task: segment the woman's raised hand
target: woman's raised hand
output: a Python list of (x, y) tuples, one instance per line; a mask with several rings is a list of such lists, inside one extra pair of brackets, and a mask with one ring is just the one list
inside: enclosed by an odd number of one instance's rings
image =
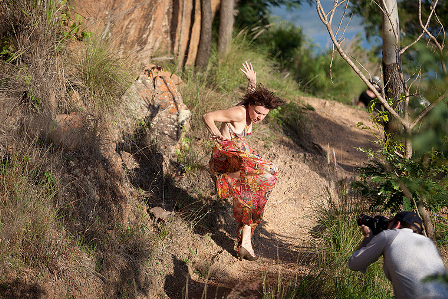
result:
[(247, 61), (243, 63), (243, 68), (245, 69), (240, 69), (246, 76), (249, 81), (256, 82), (256, 72), (254, 71), (251, 63), (248, 63)]

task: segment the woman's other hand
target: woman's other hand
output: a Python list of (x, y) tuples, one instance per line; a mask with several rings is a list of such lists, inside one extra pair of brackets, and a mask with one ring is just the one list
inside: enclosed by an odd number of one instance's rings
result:
[(243, 68), (245, 69), (240, 69), (246, 76), (247, 79), (252, 82), (256, 82), (256, 72), (255, 72), (251, 63), (248, 63), (247, 61), (243, 63)]

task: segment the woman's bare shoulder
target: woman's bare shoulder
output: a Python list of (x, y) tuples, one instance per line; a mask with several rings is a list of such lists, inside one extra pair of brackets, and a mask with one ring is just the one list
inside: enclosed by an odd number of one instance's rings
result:
[(234, 106), (226, 109), (213, 111), (205, 114), (204, 117), (211, 120), (221, 122), (241, 122), (245, 120), (246, 116), (246, 111), (244, 106)]
[(240, 121), (245, 120), (246, 116), (246, 108), (243, 106), (239, 105), (237, 106), (233, 106), (228, 108), (224, 110), (221, 110), (222, 114), (224, 114), (228, 116), (233, 121)]
[(240, 113), (245, 115), (246, 111), (246, 107), (242, 105), (238, 105), (234, 106), (227, 109), (232, 109), (232, 110), (236, 112), (234, 113)]

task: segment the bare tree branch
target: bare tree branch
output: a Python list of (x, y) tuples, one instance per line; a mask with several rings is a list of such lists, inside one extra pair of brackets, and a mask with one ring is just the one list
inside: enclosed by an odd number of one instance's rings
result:
[[(432, 5), (430, 14), (428, 18), (426, 26), (425, 24), (424, 26), (422, 22), (421, 9), (421, 0), (419, 0), (419, 22), (422, 29), (429, 37), (434, 43), (438, 48), (440, 51), (443, 50), (443, 46), (438, 42), (436, 37), (433, 36), (433, 35), (428, 29), (429, 22), (433, 13), (434, 14), (436, 13), (434, 12), (438, 2), (438, 0), (436, 0), (434, 4)], [(440, 23), (440, 20), (439, 22), (442, 27), (442, 31), (443, 29), (443, 24)]]
[[(439, 24), (441, 25), (442, 31), (444, 31), (443, 26), (435, 13), (435, 8), (437, 4), (438, 0), (436, 0), (435, 4), (431, 7), (431, 11), (428, 17), (425, 25), (423, 25), (422, 18), (422, 5), (421, 0), (419, 0), (419, 13), (418, 11), (419, 19), (419, 23), (423, 30), (421, 34), (411, 43), (402, 49), (401, 48), (400, 55), (401, 55), (409, 48), (418, 42), (425, 34), (425, 33), (429, 32), (427, 29), (428, 27), (433, 14), (435, 15), (437, 19)], [(440, 46), (440, 45), (436, 39), (434, 37), (436, 45), (439, 49), (439, 50), (443, 49)], [(428, 34), (431, 38), (432, 34)]]
[(330, 15), (330, 20), (334, 15), (335, 9), (338, 3), (336, 0), (331, 11), (327, 14), (323, 8), (320, 0), (316, 0), (316, 8), (319, 16), (322, 22), (326, 27), (334, 46), (337, 50), (341, 56), (352, 68), (355, 72), (372, 91), (380, 102), (393, 117), (400, 121), (403, 126), (408, 127), (409, 124), (405, 122), (405, 119), (400, 116), (388, 103), (386, 99), (377, 90), (370, 82), (361, 71), (346, 54), (342, 48), (341, 43), (337, 40), (333, 31), (331, 27), (331, 22), (327, 16)]
[[(379, 92), (370, 82), (365, 76), (363, 72), (358, 68), (357, 64), (368, 73), (368, 71), (354, 58), (347, 55), (342, 47), (342, 43), (344, 40), (343, 36), (346, 30), (347, 26), (344, 29), (340, 38), (336, 37), (341, 29), (343, 19), (346, 15), (349, 2), (348, 0), (341, 1), (335, 0), (332, 9), (326, 13), (320, 0), (316, 0), (316, 8), (320, 19), (326, 27), (332, 41), (332, 56), (330, 64), (330, 77), (332, 81), (332, 74), (331, 69), (334, 58), (334, 53), (336, 50), (375, 95), (379, 101), (391, 115), (402, 124), (407, 131), (411, 130), (433, 107), (445, 97), (444, 94), (439, 97), (430, 105), (423, 110), (417, 118), (410, 123), (408, 109), (409, 100), (411, 96), (409, 91), (413, 83), (407, 87), (403, 77), (403, 88), (405, 104), (404, 108), (405, 112), (403, 117), (398, 114), (388, 103), (385, 97), (384, 89)], [(395, 55), (401, 56), (407, 49), (413, 45), (426, 34), (441, 52), (444, 48), (444, 43), (440, 44), (434, 36), (428, 29), (431, 18), (436, 17), (438, 21), (438, 18), (434, 8), (437, 6), (438, 0), (432, 5), (430, 15), (423, 26), (422, 17), (421, 0), (419, 0), (419, 19), (423, 32), (417, 39), (400, 51), (396, 47)], [(382, 11), (389, 23), (392, 24), (391, 12), (398, 7), (387, 8), (385, 4), (385, 0), (380, 0), (381, 4), (376, 1), (373, 1)], [(336, 10), (345, 3), (344, 11), (335, 34), (332, 28), (332, 23)], [(396, 42), (400, 39), (397, 30), (392, 26)], [(442, 31), (444, 32), (443, 24), (441, 24)]]
[(445, 94), (441, 94), (436, 100), (423, 110), (415, 120), (410, 124), (410, 128), (412, 129), (429, 111), (438, 103), (444, 98), (445, 98)]

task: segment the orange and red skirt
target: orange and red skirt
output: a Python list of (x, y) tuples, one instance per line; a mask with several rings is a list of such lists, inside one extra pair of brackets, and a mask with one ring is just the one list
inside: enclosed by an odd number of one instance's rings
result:
[[(232, 198), (234, 216), (238, 224), (237, 236), (239, 244), (241, 243), (242, 229), (244, 225), (249, 225), (252, 229), (252, 235), (256, 226), (261, 222), (265, 205), (268, 199), (269, 195), (277, 180), (278, 169), (273, 163), (263, 158), (254, 151), (244, 140), (238, 139), (217, 141), (213, 150), (210, 162), (210, 168), (215, 182), (218, 195), (221, 198)], [(227, 173), (234, 173), (239, 171), (240, 174), (238, 179), (230, 178)]]

